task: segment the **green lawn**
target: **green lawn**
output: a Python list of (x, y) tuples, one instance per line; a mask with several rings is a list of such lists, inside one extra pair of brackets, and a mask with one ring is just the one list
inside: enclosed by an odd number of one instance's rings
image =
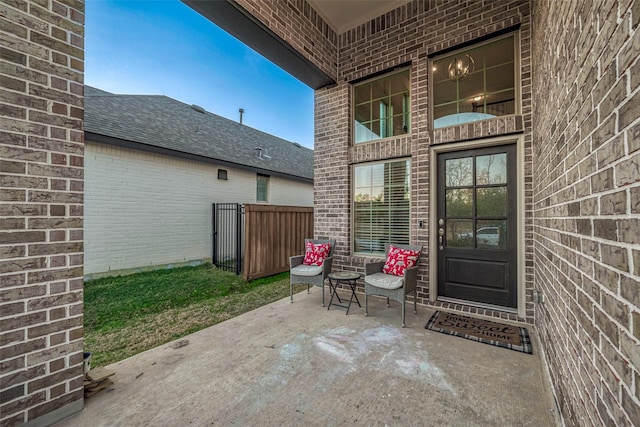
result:
[[(196, 267), (184, 267), (94, 280), (85, 283), (84, 296), (84, 349), (92, 352), (92, 367), (104, 366), (157, 346), (285, 297), (289, 295), (289, 272), (249, 282), (234, 274), (221, 271), (209, 264)], [(296, 290), (301, 290), (305, 286), (299, 286)]]

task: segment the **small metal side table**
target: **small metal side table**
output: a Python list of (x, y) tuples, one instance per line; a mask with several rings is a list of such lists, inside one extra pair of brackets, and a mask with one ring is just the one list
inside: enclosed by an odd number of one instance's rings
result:
[[(333, 305), (347, 309), (346, 314), (348, 315), (349, 310), (353, 300), (355, 300), (360, 308), (361, 306), (355, 293), (356, 289), (356, 281), (362, 276), (358, 273), (347, 271), (341, 271), (337, 272), (331, 272), (328, 276), (331, 294), (330, 302), (327, 308), (328, 310)], [(351, 290), (350, 300), (348, 305), (344, 305), (346, 302), (346, 298), (344, 303), (337, 293), (337, 286), (340, 284), (348, 284)], [(334, 296), (337, 298), (339, 303), (333, 303)]]

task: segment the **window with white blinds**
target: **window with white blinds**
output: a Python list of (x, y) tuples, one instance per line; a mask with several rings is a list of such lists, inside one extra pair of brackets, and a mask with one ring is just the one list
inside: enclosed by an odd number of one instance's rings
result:
[(353, 234), (354, 238), (353, 246), (354, 252), (372, 254), (384, 254), (386, 243), (399, 244), (409, 244), (410, 194), (410, 160), (401, 160), (392, 162), (363, 164), (354, 166)]

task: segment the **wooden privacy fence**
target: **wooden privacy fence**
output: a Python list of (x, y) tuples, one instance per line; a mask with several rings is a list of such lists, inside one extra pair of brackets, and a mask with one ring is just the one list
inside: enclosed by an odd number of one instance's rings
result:
[(300, 255), (304, 253), (304, 238), (313, 238), (313, 207), (280, 206), (268, 205), (246, 204), (244, 207), (245, 211), (244, 262), (243, 275), (246, 280), (251, 280), (272, 275), (289, 270), (289, 256)]

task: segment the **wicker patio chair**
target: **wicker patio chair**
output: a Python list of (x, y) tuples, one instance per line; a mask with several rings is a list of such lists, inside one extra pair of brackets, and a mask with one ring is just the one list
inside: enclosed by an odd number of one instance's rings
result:
[[(417, 281), (418, 265), (405, 269), (403, 277), (382, 273), (385, 261), (365, 263), (365, 316), (368, 316), (368, 296), (373, 295), (387, 297), (387, 307), (389, 307), (389, 300), (392, 299), (402, 304), (402, 327), (405, 327), (405, 309), (406, 295), (413, 291), (414, 313), (417, 314), (416, 298), (417, 300)], [(392, 245), (398, 248), (416, 251), (421, 251), (423, 246), (405, 245)], [(389, 243), (385, 247), (387, 256), (389, 252)]]
[(317, 286), (322, 288), (322, 306), (325, 307), (324, 284), (325, 280), (331, 271), (332, 267), (333, 257), (336, 240), (305, 239), (305, 248), (307, 242), (311, 242), (315, 244), (330, 244), (330, 253), (321, 266), (314, 266), (304, 265), (303, 262), (305, 255), (294, 256), (290, 257), (290, 294), (291, 302), (293, 302), (293, 284), (307, 284), (307, 290), (308, 294), (311, 285)]

